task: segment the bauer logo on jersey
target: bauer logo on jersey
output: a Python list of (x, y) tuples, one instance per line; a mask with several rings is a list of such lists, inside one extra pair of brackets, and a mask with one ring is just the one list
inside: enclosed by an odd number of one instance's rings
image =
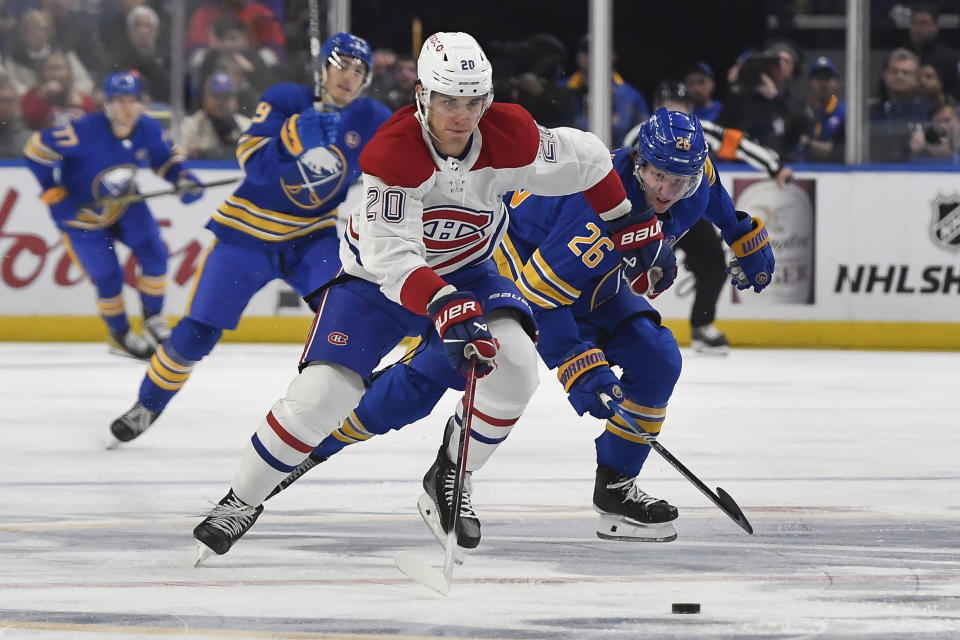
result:
[(423, 216), (424, 242), (428, 251), (441, 253), (459, 251), (485, 239), (485, 230), (491, 225), (493, 218), (492, 212), (475, 210), (446, 205), (438, 207), (429, 207), (424, 209)]
[(348, 336), (342, 332), (334, 331), (329, 334), (327, 338), (329, 343), (338, 346), (345, 346), (348, 340)]
[(332, 145), (328, 147), (318, 147), (308, 150), (280, 180), (284, 192), (291, 201), (303, 209), (315, 209), (323, 205), (335, 195), (344, 183), (346, 176), (344, 169), (346, 161), (339, 149)]
[(930, 227), (931, 238), (938, 247), (952, 253), (960, 253), (960, 193), (955, 192), (949, 196), (938, 193), (935, 199), (931, 202), (932, 216)]

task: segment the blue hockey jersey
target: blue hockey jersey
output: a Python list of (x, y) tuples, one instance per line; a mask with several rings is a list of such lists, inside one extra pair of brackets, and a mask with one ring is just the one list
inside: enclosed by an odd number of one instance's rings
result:
[[(503, 198), (511, 219), (508, 233), (494, 256), (501, 274), (514, 279), (540, 320), (542, 312), (564, 309), (576, 316), (590, 314), (621, 291), (620, 256), (597, 218), (580, 194), (557, 197), (536, 196), (524, 191), (513, 191)], [(716, 167), (707, 159), (701, 184), (693, 195), (678, 202), (666, 212), (659, 215), (665, 240), (671, 245), (699, 219), (704, 216), (720, 229), (728, 243), (740, 235), (733, 202), (720, 182)], [(549, 366), (557, 366), (550, 354), (560, 358), (572, 344), (579, 343), (573, 318), (564, 324), (552, 321), (541, 323), (540, 351)], [(620, 176), (633, 207), (633, 215), (653, 212), (634, 173), (634, 160), (629, 147), (612, 153), (614, 168)], [(654, 312), (647, 301), (624, 290), (637, 304)]]
[(318, 232), (334, 233), (338, 206), (345, 200), (349, 186), (361, 176), (358, 161), (360, 151), (391, 113), (385, 105), (371, 98), (359, 98), (343, 109), (335, 142), (328, 147), (310, 149), (298, 160), (288, 153), (281, 138), (284, 122), (291, 116), (302, 112), (314, 104), (312, 89), (297, 84), (281, 83), (267, 90), (262, 97), (250, 126), (238, 142), (237, 158), (246, 175), (244, 181), (218, 209), (206, 226), (223, 242), (258, 249), (275, 249), (293, 241)]
[(48, 206), (68, 202), (71, 206), (52, 207), (55, 221), (60, 228), (101, 229), (112, 225), (132, 207), (146, 207), (143, 203), (117, 204), (94, 208), (82, 207), (101, 198), (126, 196), (137, 193), (136, 174), (138, 167), (149, 165), (158, 175), (176, 184), (184, 158), (182, 151), (166, 142), (160, 124), (149, 116), (141, 115), (128, 138), (119, 139), (112, 131), (110, 121), (104, 113), (94, 113), (66, 126), (47, 129), (33, 134), (24, 150), (28, 166), (35, 175), (43, 188), (42, 199)]

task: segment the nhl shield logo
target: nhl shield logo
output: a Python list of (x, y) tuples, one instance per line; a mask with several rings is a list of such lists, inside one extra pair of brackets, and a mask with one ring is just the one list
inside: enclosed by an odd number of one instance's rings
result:
[(930, 227), (931, 238), (937, 247), (953, 253), (960, 253), (960, 193), (955, 192), (948, 196), (938, 193), (936, 198), (931, 203), (932, 215)]

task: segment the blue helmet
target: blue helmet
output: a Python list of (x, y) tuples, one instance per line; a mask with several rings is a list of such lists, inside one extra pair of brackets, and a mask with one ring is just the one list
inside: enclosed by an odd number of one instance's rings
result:
[(366, 40), (348, 33), (341, 32), (333, 35), (323, 43), (321, 50), (321, 60), (342, 69), (341, 55), (349, 56), (359, 59), (366, 65), (369, 77), (372, 64), (372, 52), (370, 46)]
[(702, 177), (703, 167), (709, 152), (700, 122), (695, 115), (669, 110), (661, 106), (640, 128), (637, 141), (638, 151), (638, 160), (634, 171), (639, 181), (642, 163), (647, 163), (668, 174), (689, 178), (687, 182), (689, 186), (681, 197), (685, 198), (693, 194), (699, 186)]
[(104, 80), (102, 88), (105, 100), (108, 101), (122, 95), (135, 95), (140, 96), (142, 93), (142, 82), (138, 76), (128, 71), (110, 73)]
[(708, 149), (700, 122), (695, 115), (669, 110), (662, 106), (641, 126), (638, 137), (639, 155), (643, 160), (668, 173), (676, 175), (690, 176), (701, 172), (708, 155)]

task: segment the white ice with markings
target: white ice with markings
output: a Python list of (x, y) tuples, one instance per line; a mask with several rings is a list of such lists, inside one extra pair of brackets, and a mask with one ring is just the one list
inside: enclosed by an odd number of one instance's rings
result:
[[(226, 491), (246, 440), (295, 373), (300, 345), (219, 345), (147, 434), (117, 451), (104, 450), (110, 421), (133, 404), (144, 364), (111, 356), (102, 344), (0, 344), (0, 638), (322, 638), (348, 640), (435, 638), (959, 638), (960, 633), (960, 354), (733, 349), (728, 358), (684, 354), (684, 369), (659, 441), (710, 487), (721, 486), (739, 502), (757, 532), (749, 537), (654, 453), (643, 472), (641, 488), (680, 507), (679, 540), (663, 544), (611, 542), (596, 539), (591, 499), (599, 421), (575, 416), (553, 374), (543, 369), (540, 389), (513, 434), (474, 479), (473, 503), (484, 525), (482, 545), (457, 568), (448, 598), (410, 581), (393, 566), (394, 553), (405, 550), (440, 567), (443, 554), (416, 511), (421, 479), (435, 456), (446, 417), (458, 398), (450, 392), (430, 418), (398, 432), (347, 448), (270, 502), (255, 527), (226, 555), (195, 569), (192, 527)], [(671, 614), (673, 602), (700, 602), (699, 614)]]

